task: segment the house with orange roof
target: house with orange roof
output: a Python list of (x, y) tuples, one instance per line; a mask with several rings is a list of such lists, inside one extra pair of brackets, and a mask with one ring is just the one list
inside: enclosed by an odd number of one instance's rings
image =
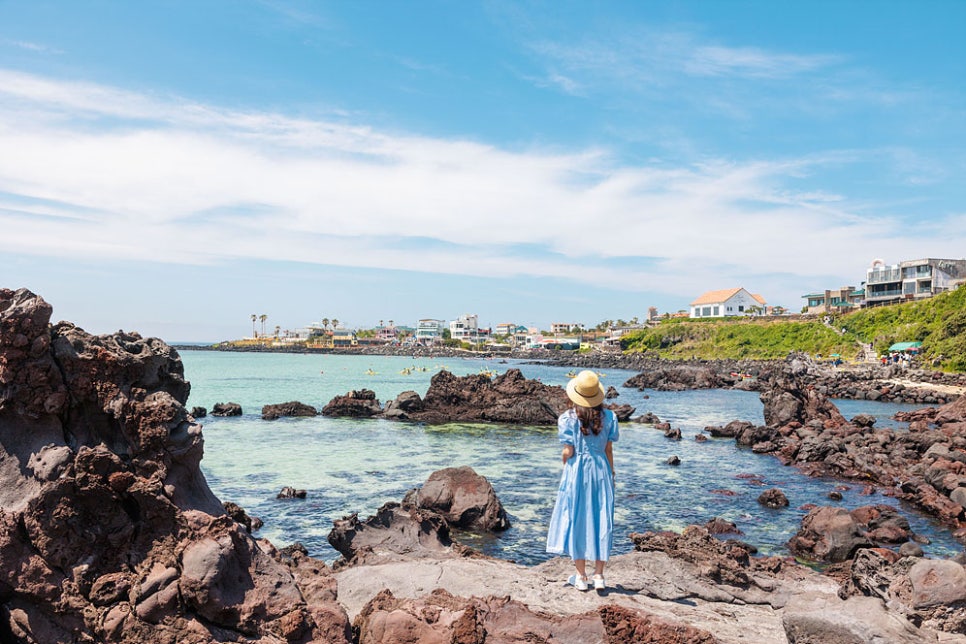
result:
[(753, 294), (741, 287), (729, 289), (710, 291), (703, 294), (690, 304), (690, 318), (701, 318), (735, 316), (742, 316), (764, 312), (766, 308), (766, 300), (759, 294)]

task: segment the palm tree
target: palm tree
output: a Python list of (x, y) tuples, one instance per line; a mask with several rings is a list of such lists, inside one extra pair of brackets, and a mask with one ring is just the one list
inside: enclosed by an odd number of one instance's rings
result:
[(390, 328), (394, 328), (394, 321), (390, 319), (388, 322)]
[(265, 330), (265, 323), (268, 318), (267, 314), (263, 314), (259, 316), (259, 317), (262, 327), (262, 334), (264, 337), (266, 333)]
[(276, 325), (275, 328), (275, 336), (276, 340), (278, 339), (281, 328), (280, 325)]
[(253, 338), (257, 337), (257, 334), (255, 324), (257, 319), (257, 315), (255, 314), (251, 314), (251, 319), (253, 326)]
[(322, 321), (321, 320), (324, 330), (327, 330), (329, 325), (330, 321), (328, 318), (323, 318)]
[(339, 324), (339, 322), (338, 320), (333, 318), (331, 321), (333, 328), (337, 328)]

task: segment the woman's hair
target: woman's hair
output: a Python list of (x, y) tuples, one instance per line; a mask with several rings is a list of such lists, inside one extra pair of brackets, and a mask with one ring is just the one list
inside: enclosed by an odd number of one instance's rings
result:
[(603, 405), (601, 404), (594, 407), (586, 407), (579, 405), (574, 405), (575, 411), (580, 423), (580, 429), (583, 435), (588, 435), (588, 431), (592, 431), (593, 435), (598, 435), (602, 429)]

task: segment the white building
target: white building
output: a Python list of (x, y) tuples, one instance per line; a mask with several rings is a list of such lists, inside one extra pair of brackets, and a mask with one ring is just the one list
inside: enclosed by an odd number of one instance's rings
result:
[(740, 287), (736, 288), (706, 292), (690, 304), (690, 318), (700, 318), (750, 315), (756, 312), (763, 313), (766, 307), (766, 301), (761, 295), (749, 293), (746, 289)]
[(966, 259), (947, 259), (926, 258), (905, 261), (892, 265), (887, 265), (880, 259), (875, 259), (867, 271), (864, 292), (866, 306), (895, 303), (917, 299), (927, 298), (946, 291), (953, 290), (966, 281)]
[(445, 321), (436, 319), (422, 319), (418, 321), (415, 336), (417, 343), (424, 345), (432, 345), (441, 342), (446, 325)]
[(457, 319), (450, 322), (449, 325), (451, 338), (469, 342), (476, 339), (479, 335), (478, 318), (477, 314), (464, 314)]

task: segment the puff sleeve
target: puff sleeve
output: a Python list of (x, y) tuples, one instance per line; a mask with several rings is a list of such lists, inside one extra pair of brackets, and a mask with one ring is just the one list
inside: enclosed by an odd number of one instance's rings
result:
[(561, 415), (558, 419), (558, 436), (559, 442), (563, 445), (575, 446), (575, 433), (578, 421), (575, 414), (568, 412)]

